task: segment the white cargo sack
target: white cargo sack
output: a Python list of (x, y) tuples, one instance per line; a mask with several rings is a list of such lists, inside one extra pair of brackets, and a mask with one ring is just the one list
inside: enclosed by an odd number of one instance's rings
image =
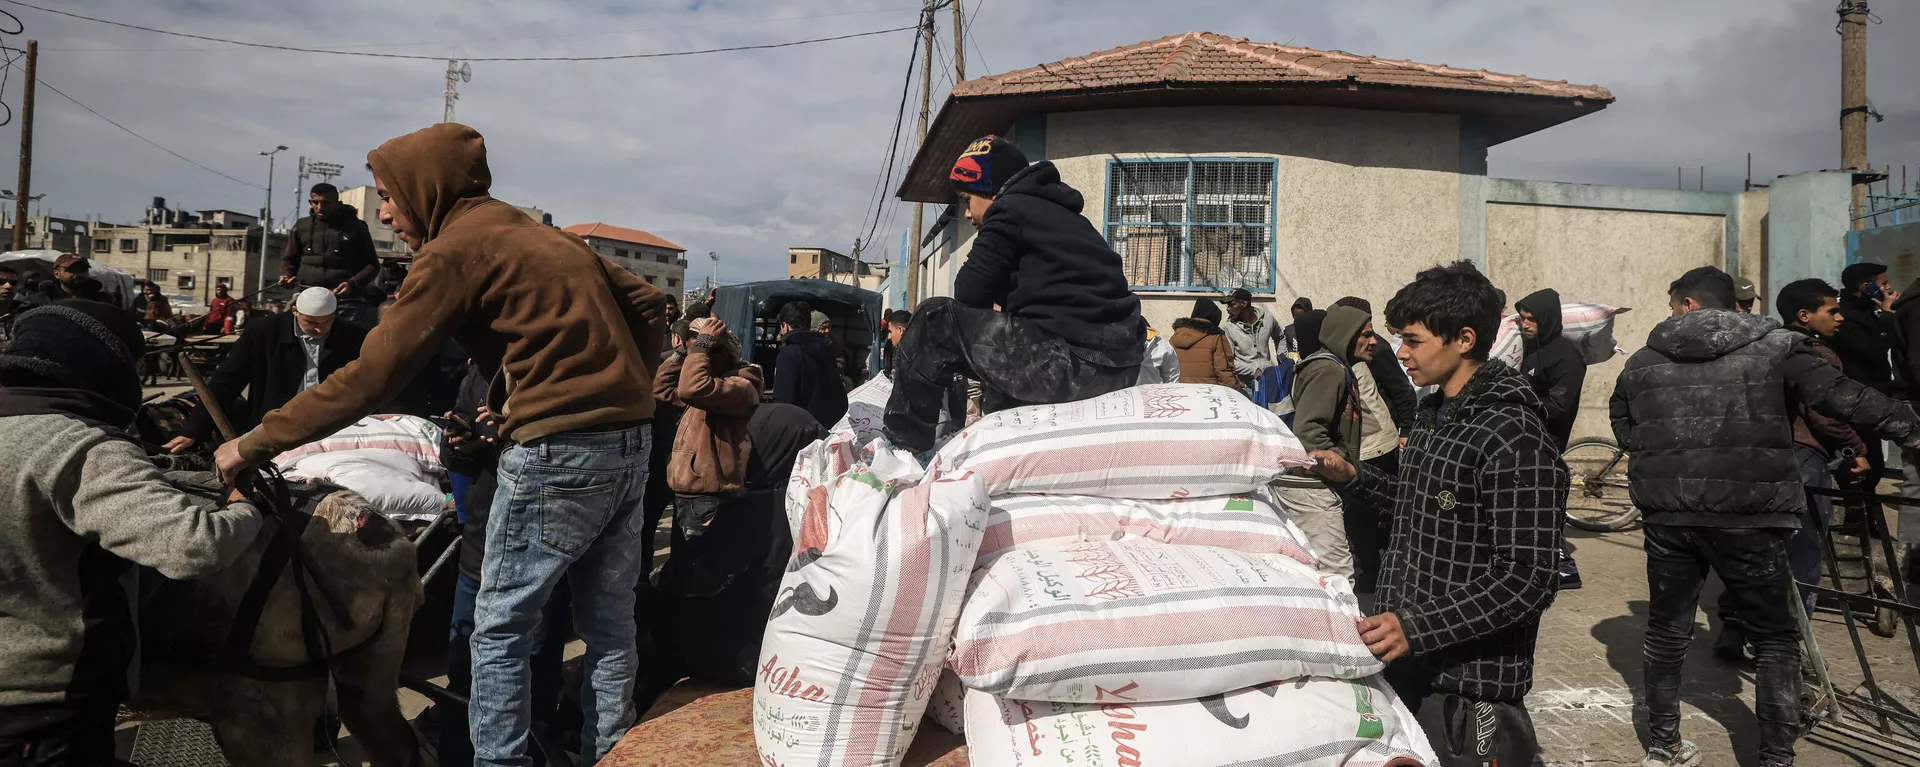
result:
[[(1562, 335), (1576, 345), (1588, 366), (1604, 363), (1620, 352), (1613, 333), (1614, 317), (1631, 309), (1591, 303), (1562, 303)], [(1501, 360), (1517, 370), (1524, 358), (1524, 337), (1519, 330), (1519, 318), (1517, 314), (1507, 314), (1500, 323), (1489, 359)]]
[(1152, 703), (1137, 701), (1130, 686), (1098, 690), (1084, 703), (1009, 700), (978, 691), (969, 691), (966, 702), (966, 731), (971, 767), (1221, 767), (1227, 765), (1285, 765), (1289, 767), (1414, 767), (1439, 763), (1415, 717), (1377, 676), (1361, 680), (1306, 679), (1268, 684), (1195, 700)]
[(324, 480), (356, 492), (387, 517), (405, 521), (430, 521), (444, 512), (448, 499), (439, 482), (442, 471), (437, 463), (432, 467), (422, 464), (413, 454), (396, 450), (369, 448), (308, 454), (296, 461), (282, 465), (287, 476), (296, 479)]
[(945, 660), (987, 512), (987, 499), (978, 477), (962, 473), (929, 478), (892, 496), (898, 485), (882, 481), (861, 465), (833, 482), (823, 506), (805, 508), (802, 530), (767, 624), (754, 696), (754, 731), (759, 752), (766, 763), (786, 766), (896, 767), (910, 745)]
[(928, 705), (926, 715), (938, 725), (955, 735), (964, 735), (964, 702), (968, 692), (957, 676), (950, 669), (942, 672)]
[(1214, 385), (1175, 385), (1137, 386), (1079, 402), (1021, 407), (989, 414), (962, 431), (936, 453), (931, 464), (936, 469), (972, 471), (982, 478), (992, 496), (1020, 493), (1080, 494), (1114, 498), (1163, 499), (1250, 493), (1291, 468), (1312, 464), (1301, 444), (1278, 417), (1234, 391)]
[(1311, 566), (1317, 563), (1303, 531), (1266, 501), (1244, 496), (1222, 496), (1174, 500), (1148, 501), (1065, 495), (1011, 495), (994, 498), (976, 568), (988, 567), (1001, 555), (1014, 548), (1043, 544), (1056, 545), (1129, 538), (1141, 538), (1179, 545), (1209, 546), (1247, 552), (1283, 555)]
[(1003, 555), (977, 579), (957, 627), (950, 665), (967, 687), (1011, 698), (1079, 702), (1094, 700), (1097, 690), (1130, 687), (1136, 701), (1184, 700), (1236, 689), (1252, 681), (1316, 676), (1347, 679), (1379, 674), (1383, 667), (1361, 640), (1356, 626), (1362, 616), (1348, 582), (1283, 556), (1130, 539), (1057, 546), (1022, 547)]
[(893, 389), (892, 380), (882, 374), (848, 392), (848, 409), (846, 415), (830, 428), (829, 433), (845, 433), (854, 435), (853, 445), (857, 451), (881, 436), (884, 411)]

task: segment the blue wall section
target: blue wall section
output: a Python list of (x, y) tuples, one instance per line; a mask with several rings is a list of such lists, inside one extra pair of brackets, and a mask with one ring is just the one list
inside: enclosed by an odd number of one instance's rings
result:
[(1771, 286), (1782, 286), (1799, 279), (1818, 278), (1837, 283), (1839, 274), (1847, 262), (1845, 240), (1851, 228), (1851, 173), (1834, 171), (1801, 174), (1778, 179), (1771, 185), (1768, 222), (1768, 281)]

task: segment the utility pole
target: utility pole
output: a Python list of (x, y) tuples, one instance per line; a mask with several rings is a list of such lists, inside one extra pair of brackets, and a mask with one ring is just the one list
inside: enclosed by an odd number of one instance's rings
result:
[(26, 47), (25, 81), (22, 105), (22, 120), (20, 132), (20, 153), (18, 171), (18, 185), (15, 201), (15, 219), (13, 223), (11, 250), (24, 250), (26, 237), (26, 223), (31, 192), (32, 137), (34, 122), (35, 90), (37, 75), (37, 41), (29, 40)]
[[(1842, 39), (1842, 70), (1840, 123), (1842, 134), (1842, 167), (1858, 174), (1868, 171), (1867, 136), (1867, 118), (1872, 113), (1867, 94), (1866, 28), (1870, 17), (1868, 0), (1840, 0), (1837, 10), (1839, 16), (1838, 31)], [(1853, 228), (1863, 228), (1867, 222), (1862, 216), (1867, 213), (1867, 185), (1857, 180), (1852, 184), (1852, 208)]]
[[(264, 290), (266, 279), (266, 263), (272, 219), (271, 212), (271, 200), (275, 161), (277, 153), (288, 148), (280, 144), (275, 150), (259, 152), (260, 156), (266, 156), (269, 160), (269, 172), (265, 205), (260, 222), (262, 228), (255, 293)], [(211, 281), (211, 273), (205, 276)]]
[(963, 42), (965, 21), (964, 14), (964, 0), (951, 0), (952, 4), (954, 29), (953, 34), (954, 49), (953, 56), (955, 71), (954, 83), (965, 81), (965, 58)]
[[(936, 0), (925, 0), (921, 19), (924, 54), (922, 58), (922, 85), (918, 124), (919, 140), (915, 147), (923, 147), (927, 136), (930, 108), (932, 77), (932, 63), (935, 41), (934, 13)], [(916, 308), (921, 296), (922, 244), (924, 221), (924, 204), (915, 202), (910, 240), (911, 254), (908, 266), (907, 309)]]
[(462, 82), (470, 82), (472, 70), (469, 63), (447, 59), (446, 88), (444, 94), (444, 109), (443, 122), (454, 122), (454, 106), (459, 97), (457, 91), (457, 83)]

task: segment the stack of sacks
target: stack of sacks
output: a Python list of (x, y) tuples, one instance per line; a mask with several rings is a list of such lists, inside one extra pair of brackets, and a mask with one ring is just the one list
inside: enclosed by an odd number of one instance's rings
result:
[[(1613, 331), (1615, 317), (1631, 309), (1591, 303), (1562, 303), (1562, 335), (1576, 345), (1588, 365), (1602, 364), (1622, 351), (1617, 346)], [(1524, 356), (1524, 337), (1519, 331), (1519, 316), (1511, 313), (1502, 318), (1490, 356), (1491, 359), (1500, 360), (1517, 370)]]
[[(1283, 758), (1310, 765), (1430, 764), (1430, 750), (1410, 714), (1375, 677), (1381, 667), (1357, 636), (1358, 605), (1345, 579), (1318, 573), (1304, 535), (1257, 494), (1284, 471), (1311, 463), (1280, 419), (1233, 391), (1213, 386), (1140, 386), (1082, 402), (1014, 409), (986, 416), (936, 452), (924, 474), (886, 441), (828, 449), (832, 436), (801, 457), (788, 498), (799, 551), (790, 569), (816, 567), (840, 536), (919, 542), (924, 535), (890, 535), (899, 519), (870, 520), (853, 508), (869, 491), (964, 475), (984, 496), (972, 543), (971, 572), (949, 611), (930, 611), (928, 624), (952, 628), (912, 636), (953, 641), (943, 672), (934, 652), (896, 660), (866, 631), (818, 636), (846, 661), (836, 668), (868, 689), (888, 683), (871, 677), (870, 666), (928, 664), (884, 705), (870, 710), (795, 703), (779, 663), (764, 664), (755, 712), (767, 763), (892, 766), (905, 744), (842, 733), (845, 720), (879, 723), (881, 731), (907, 738), (922, 711), (950, 730), (967, 734), (973, 764), (1045, 767), (1138, 765), (1147, 751), (1168, 767), (1196, 767)], [(879, 585), (905, 580), (888, 572), (899, 568), (860, 552), (868, 571), (846, 577)], [(1217, 720), (1224, 733), (1196, 748), (1189, 733)], [(845, 610), (848, 597), (812, 590), (802, 597)], [(844, 449), (859, 453), (850, 472), (828, 478)], [(1247, 729), (1247, 716), (1275, 721), (1285, 711), (1288, 726)], [(775, 609), (766, 652), (774, 655), (776, 625), (795, 621)]]
[(275, 461), (290, 478), (328, 481), (356, 492), (392, 519), (411, 521), (431, 520), (443, 511), (448, 501), (440, 483), (446, 472), (439, 459), (441, 429), (426, 419), (402, 415), (368, 416), (330, 436), (279, 455)]

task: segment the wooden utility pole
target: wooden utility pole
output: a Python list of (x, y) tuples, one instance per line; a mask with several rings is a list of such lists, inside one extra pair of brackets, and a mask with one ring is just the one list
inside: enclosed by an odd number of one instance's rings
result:
[[(1842, 41), (1841, 125), (1842, 135), (1842, 167), (1860, 174), (1868, 170), (1867, 139), (1867, 121), (1870, 110), (1867, 93), (1866, 29), (1870, 14), (1867, 0), (1841, 0), (1837, 11), (1840, 17), (1838, 28)], [(1864, 227), (1868, 191), (1866, 185), (1856, 180), (1852, 187), (1852, 226), (1857, 229)]]
[[(928, 129), (933, 71), (932, 66), (935, 41), (934, 12), (936, 8), (936, 0), (926, 0), (923, 8), (922, 19), (922, 36), (924, 51), (922, 58), (922, 88), (918, 121), (918, 140), (915, 152), (926, 143)], [(912, 309), (916, 307), (921, 297), (922, 245), (924, 221), (924, 204), (915, 202), (909, 247), (911, 256), (908, 265), (907, 308)]]
[(951, 0), (954, 20), (953, 40), (954, 46), (953, 56), (955, 71), (954, 83), (965, 81), (965, 58), (963, 41), (965, 24), (963, 0)]
[(28, 40), (26, 47), (25, 81), (22, 107), (20, 135), (21, 139), (15, 206), (15, 218), (12, 230), (11, 250), (25, 249), (28, 209), (31, 193), (32, 136), (34, 123), (35, 89), (37, 74), (37, 40)]

